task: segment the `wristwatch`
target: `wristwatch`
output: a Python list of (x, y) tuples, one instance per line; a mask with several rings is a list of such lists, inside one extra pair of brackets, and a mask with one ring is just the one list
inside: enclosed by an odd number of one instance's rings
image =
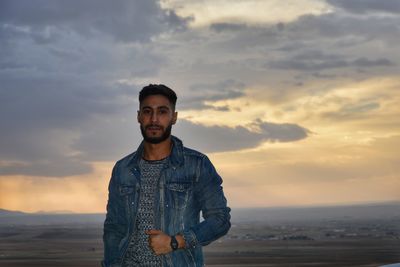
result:
[(171, 240), (170, 245), (173, 251), (177, 250), (179, 245), (175, 237), (176, 236), (171, 236)]

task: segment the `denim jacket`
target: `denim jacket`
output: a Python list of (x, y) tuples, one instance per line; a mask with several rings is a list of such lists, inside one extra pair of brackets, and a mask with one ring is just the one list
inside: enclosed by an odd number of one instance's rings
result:
[[(182, 234), (185, 240), (186, 247), (161, 256), (162, 266), (204, 266), (202, 247), (226, 234), (230, 228), (230, 210), (223, 192), (221, 178), (208, 158), (203, 154), (194, 150), (184, 147), (181, 141), (172, 135), (173, 148), (167, 162), (161, 173), (155, 199), (155, 227), (170, 235)], [(103, 238), (104, 246), (104, 259), (102, 263), (102, 267), (120, 267), (132, 235), (137, 213), (140, 191), (140, 178), (139, 161), (143, 154), (143, 141), (137, 151), (118, 161), (114, 166), (108, 189), (109, 193)], [(200, 211), (204, 220), (200, 221)]]

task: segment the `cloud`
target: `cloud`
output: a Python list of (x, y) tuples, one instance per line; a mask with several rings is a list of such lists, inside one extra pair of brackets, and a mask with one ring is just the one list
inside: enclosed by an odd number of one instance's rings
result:
[(228, 111), (230, 110), (228, 106), (218, 107), (214, 107), (211, 105), (205, 103), (208, 102), (213, 102), (222, 100), (226, 100), (235, 99), (244, 96), (245, 84), (242, 82), (233, 79), (229, 79), (221, 81), (214, 83), (196, 83), (191, 85), (188, 92), (186, 94), (187, 96), (183, 95), (183, 98), (178, 107), (182, 110), (189, 109), (213, 109), (223, 111)]
[(337, 121), (341, 121), (359, 119), (368, 119), (371, 112), (376, 110), (380, 108), (380, 104), (377, 102), (369, 102), (365, 103), (361, 101), (359, 102), (361, 103), (351, 104), (347, 104), (343, 106), (340, 107), (337, 111), (333, 112), (322, 112), (321, 115), (322, 118), (335, 120)]
[(269, 65), (270, 67), (280, 69), (288, 69), (304, 71), (315, 71), (329, 69), (334, 69), (352, 67), (369, 68), (374, 67), (391, 66), (396, 65), (388, 59), (383, 58), (372, 60), (365, 58), (358, 58), (350, 61), (337, 59), (337, 60), (318, 61), (314, 60), (295, 60), (297, 59), (289, 60), (284, 60), (271, 62)]
[[(179, 119), (177, 125), (173, 127), (173, 133), (183, 140), (186, 145), (195, 147), (203, 152), (218, 152), (238, 150), (256, 147), (264, 142), (294, 142), (308, 137), (310, 131), (298, 125), (289, 123), (279, 124), (264, 122), (257, 120), (250, 126), (257, 131), (252, 131), (242, 126), (238, 126), (233, 128), (221, 126), (207, 126), (193, 123), (185, 119)], [(132, 111), (130, 118), (122, 118), (111, 121), (98, 118), (98, 122), (93, 122), (84, 129), (82, 135), (73, 142), (72, 147), (81, 152), (77, 158), (86, 161), (115, 161), (125, 155), (134, 151), (142, 140), (138, 124)]]
[(351, 65), (363, 68), (366, 67), (372, 67), (389, 66), (393, 66), (395, 65), (392, 61), (388, 60), (390, 59), (382, 58), (374, 60), (367, 59), (369, 58), (361, 57), (363, 58), (358, 58), (351, 62)]
[[(207, 151), (226, 151), (255, 147), (264, 142), (292, 142), (308, 137), (309, 131), (296, 124), (266, 123), (264, 104), (273, 106), (308, 94), (313, 90), (322, 95), (329, 85), (319, 88), (318, 81), (326, 83), (343, 78), (342, 69), (350, 77), (378, 75), (382, 72), (398, 72), (397, 38), (399, 18), (395, 16), (359, 15), (348, 14), (341, 9), (335, 9), (329, 14), (299, 16), (299, 12), (289, 20), (252, 23), (246, 20), (238, 21), (228, 16), (221, 20), (209, 20), (206, 27), (187, 27), (188, 19), (177, 15), (178, 10), (165, 9), (156, 1), (141, 0), (108, 2), (91, 0), (82, 2), (50, 1), (39, 0), (35, 2), (17, 0), (0, 2), (0, 118), (3, 128), (0, 143), (0, 159), (7, 173), (23, 173), (31, 175), (56, 175), (85, 172), (92, 161), (115, 160), (134, 149), (141, 139), (135, 117), (137, 92), (144, 85), (150, 83), (164, 83), (178, 89), (178, 109), (185, 111), (201, 112), (205, 110), (219, 110), (227, 118), (234, 106), (241, 107), (247, 97), (254, 106), (236, 113), (247, 122), (259, 117), (263, 120), (254, 124), (252, 130), (242, 126), (233, 127), (207, 126), (183, 121), (177, 127), (190, 142)], [(365, 113), (380, 107), (379, 103), (365, 106), (348, 107), (335, 111), (344, 117)], [(293, 75), (292, 70), (307, 70), (298, 76)], [(255, 92), (256, 101), (252, 101), (251, 90)], [(229, 125), (244, 125), (236, 121)], [(225, 144), (213, 140), (228, 140)], [(358, 70), (369, 70), (366, 75)], [(57, 174), (53, 166), (59, 166)], [(223, 0), (218, 5), (227, 4)], [(211, 122), (218, 124), (217, 118)]]
[(73, 1), (51, 0), (39, 0), (34, 2), (18, 0), (17, 1), (7, 0), (1, 2), (0, 11), (0, 23), (13, 25), (26, 28), (26, 32), (34, 37), (40, 38), (40, 33), (44, 36), (54, 31), (73, 31), (87, 37), (93, 36), (99, 33), (107, 34), (119, 41), (125, 42), (140, 41), (149, 41), (151, 37), (158, 34), (166, 31), (183, 29), (186, 27), (187, 19), (180, 18), (171, 10), (162, 9), (158, 1), (140, 0), (128, 1), (130, 0), (118, 0), (111, 2), (104, 0), (99, 1), (95, 0), (90, 0), (78, 2)]
[[(139, 77), (143, 79), (156, 74), (165, 64), (165, 57), (156, 52), (149, 43), (152, 36), (181, 29), (186, 24), (171, 11), (162, 9), (156, 1), (117, 1), (110, 4), (106, 1), (67, 2), (63, 1), (46, 1), (40, 0), (34, 4), (28, 1), (2, 1), (0, 9), (0, 121), (3, 126), (0, 142), (0, 163), (2, 167), (1, 174), (61, 177), (86, 173), (91, 171), (91, 161), (107, 158), (114, 160), (127, 151), (119, 146), (109, 152), (105, 142), (102, 150), (89, 141), (86, 145), (78, 140), (88, 138), (96, 139), (92, 129), (106, 129), (107, 120), (125, 119), (130, 110), (134, 110), (138, 91), (143, 85), (139, 83), (122, 81)], [(98, 149), (109, 155), (107, 157), (95, 156)]]
[(215, 31), (217, 32), (230, 31), (234, 31), (243, 30), (247, 28), (246, 24), (228, 23), (214, 23), (210, 25), (210, 29)]
[[(195, 84), (202, 83), (215, 84), (224, 79), (232, 78), (245, 84), (247, 91), (260, 88), (263, 92), (264, 99), (272, 103), (279, 99), (287, 101), (293, 97), (297, 97), (312, 90), (310, 84), (315, 84), (320, 81), (329, 82), (338, 81), (342, 79), (364, 79), (372, 76), (377, 77), (383, 74), (397, 75), (399, 58), (397, 54), (400, 32), (397, 26), (400, 22), (399, 17), (393, 16), (366, 15), (356, 16), (347, 13), (340, 9), (331, 9), (331, 13), (318, 15), (306, 15), (285, 23), (261, 24), (242, 23), (228, 18), (206, 27), (192, 29), (183, 33), (177, 34), (175, 40), (160, 45), (165, 45), (169, 48), (176, 48), (168, 50), (170, 62), (170, 69), (164, 73), (163, 77), (184, 84), (179, 88), (185, 88), (184, 92)], [(186, 106), (184, 108), (205, 109), (204, 101), (200, 100)], [(302, 77), (298, 78), (298, 71), (302, 72)], [(270, 98), (271, 94), (278, 97)], [(245, 98), (246, 94), (239, 98)]]
[(244, 22), (252, 24), (264, 24), (295, 20), (299, 16), (306, 14), (318, 14), (325, 13), (329, 7), (324, 1), (312, 0), (287, 0), (283, 8), (280, 0), (261, 1), (257, 0), (238, 0), (234, 1), (220, 0), (204, 0), (200, 1), (194, 0), (163, 0), (163, 5), (174, 9), (182, 16), (187, 16), (189, 15), (194, 17), (191, 26), (196, 27), (208, 26), (213, 23), (218, 23), (227, 21), (234, 22)]
[(327, 54), (321, 51), (315, 50), (311, 51), (305, 51), (299, 54), (295, 55), (288, 59), (280, 60), (273, 61), (269, 63), (269, 67), (280, 69), (288, 69), (304, 71), (316, 71), (328, 69), (347, 68), (357, 67), (361, 68), (384, 67), (394, 66), (395, 64), (391, 61), (389, 59), (383, 58), (376, 59), (376, 60), (363, 57), (351, 60), (347, 59), (344, 55), (336, 54)]
[(342, 12), (332, 12), (334, 13), (325, 14), (318, 16), (310, 15), (306, 15), (291, 23), (287, 24), (285, 28), (292, 37), (296, 36), (306, 40), (305, 38), (310, 37), (313, 39), (327, 38), (332, 40), (340, 36), (343, 37), (355, 36), (362, 37), (366, 37), (365, 41), (372, 40), (369, 38), (382, 38), (382, 41), (391, 40), (390, 38), (394, 32), (399, 32), (399, 29), (395, 26), (399, 21), (399, 17), (395, 16), (382, 16), (374, 15), (356, 16), (348, 15)]
[[(46, 176), (58, 177), (83, 174), (91, 171), (90, 161), (114, 161), (133, 151), (142, 139), (139, 132), (136, 120), (135, 107), (138, 86), (130, 86), (123, 84), (117, 84), (106, 86), (96, 82), (92, 83), (77, 77), (61, 76), (36, 78), (27, 76), (22, 78), (0, 76), (4, 83), (1, 92), (0, 118), (4, 127), (0, 144), (0, 159), (3, 163), (1, 174), (15, 175)], [(215, 126), (208, 127), (191, 123), (185, 120), (180, 120), (179, 127), (192, 143), (199, 144), (201, 149), (214, 152), (255, 147), (265, 141), (287, 142), (299, 140), (307, 137), (307, 130), (294, 124), (277, 124), (257, 122), (252, 126), (258, 128), (259, 132), (252, 132), (243, 127), (232, 128)], [(194, 92), (203, 93), (205, 99), (209, 101), (236, 98), (245, 85), (230, 79), (213, 85), (198, 84), (190, 89)], [(221, 106), (214, 108), (225, 111), (230, 107)], [(203, 139), (216, 140), (210, 143), (203, 143)], [(195, 98), (193, 102), (201, 103), (202, 98)], [(215, 92), (213, 88), (218, 87), (220, 91)]]
[(3, 164), (0, 169), (0, 175), (15, 175), (38, 176), (61, 177), (85, 174), (91, 172), (92, 168), (90, 164), (86, 162), (82, 162), (72, 158), (66, 157), (58, 157), (60, 158), (47, 160), (45, 162), (35, 161), (24, 162), (12, 163)]
[(130, 109), (135, 100), (130, 96), (137, 95), (137, 87), (125, 87), (117, 84), (108, 86), (97, 81), (86, 80), (79, 76), (59, 75), (44, 77), (36, 77), (25, 75), (12, 77), (9, 73), (0, 73), (0, 79), (2, 83), (0, 90), (2, 96), (0, 102), (0, 119), (2, 126), (2, 137), (0, 141), (0, 162), (6, 162), (1, 174), (17, 174), (51, 176), (60, 176), (81, 174), (90, 171), (89, 163), (80, 159), (79, 154), (84, 153), (81, 149), (72, 147), (75, 138), (83, 134), (86, 125), (98, 117), (109, 119), (116, 117)]
[[(130, 115), (124, 118), (105, 119), (100, 117), (90, 121), (88, 125), (82, 125), (80, 135), (69, 138), (59, 133), (55, 136), (48, 133), (41, 139), (39, 133), (21, 134), (5, 141), (11, 141), (9, 149), (2, 156), (9, 159), (13, 154), (14, 162), (4, 161), (0, 174), (61, 177), (88, 173), (92, 170), (90, 162), (97, 161), (115, 161), (134, 151), (142, 140), (138, 125), (134, 116), (134, 111)], [(280, 124), (256, 121), (250, 126), (258, 131), (252, 131), (242, 126), (238, 126), (233, 128), (221, 126), (206, 126), (193, 123), (187, 120), (181, 119), (173, 130), (174, 134), (183, 139), (185, 145), (196, 148), (204, 152), (218, 152), (239, 150), (256, 147), (264, 142), (294, 142), (308, 137), (310, 131), (295, 124)], [(58, 140), (66, 142), (60, 144)], [(33, 135), (30, 139), (29, 134)]]
[(56, 129), (73, 127), (73, 125), (89, 117), (94, 114), (114, 114), (123, 110), (130, 104), (126, 98), (127, 94), (134, 95), (137, 93), (137, 87), (133, 86), (129, 88), (123, 87), (116, 85), (107, 85), (94, 81), (89, 81), (80, 76), (60, 75), (45, 77), (24, 76), (20, 77), (5, 76), (5, 74), (0, 74), (0, 78), (2, 82), (2, 86), (0, 90), (2, 97), (0, 101), (1, 119), (4, 124), (10, 127), (22, 128), (26, 127), (40, 129), (48, 126)]
[(264, 142), (293, 142), (301, 140), (308, 137), (310, 131), (296, 124), (283, 123), (283, 124), (265, 122), (258, 120), (251, 125), (253, 128), (257, 128), (257, 131), (252, 131), (242, 126), (238, 126), (233, 128), (224, 126), (206, 126), (198, 124), (195, 124), (187, 120), (180, 120), (177, 125), (174, 131), (178, 133), (178, 136), (182, 137), (185, 144), (190, 147), (191, 146), (204, 152), (217, 152), (232, 151), (257, 147)]
[(114, 162), (126, 155), (134, 152), (142, 140), (142, 136), (139, 129), (139, 125), (136, 119), (136, 109), (132, 108), (130, 111), (126, 111), (124, 116), (115, 116), (111, 118), (104, 119), (103, 117), (97, 117), (88, 122), (87, 124), (82, 126), (80, 137), (75, 138), (71, 144), (71, 148), (81, 152), (76, 156), (82, 161), (110, 161)]
[(328, 3), (334, 6), (345, 9), (346, 10), (355, 13), (377, 12), (394, 13), (400, 13), (400, 2), (396, 0), (327, 0)]

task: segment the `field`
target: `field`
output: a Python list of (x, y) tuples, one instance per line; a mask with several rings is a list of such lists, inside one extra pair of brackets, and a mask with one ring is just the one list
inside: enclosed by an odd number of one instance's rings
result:
[[(222, 266), (279, 266), (283, 267), (294, 266), (377, 266), (396, 262), (400, 262), (400, 242), (399, 219), (391, 220), (335, 220), (307, 222), (281, 222), (265, 223), (259, 222), (234, 224), (228, 235), (205, 248), (206, 266)], [(34, 225), (0, 225), (0, 267), (32, 267), (61, 266), (90, 267), (99, 266), (103, 251), (101, 238), (103, 226), (99, 223)]]

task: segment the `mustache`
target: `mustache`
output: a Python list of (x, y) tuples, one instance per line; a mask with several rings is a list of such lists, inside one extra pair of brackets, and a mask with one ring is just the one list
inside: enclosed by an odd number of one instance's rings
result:
[(164, 128), (160, 125), (155, 124), (152, 124), (148, 125), (144, 128), (146, 129), (151, 128), (155, 128), (162, 129)]

